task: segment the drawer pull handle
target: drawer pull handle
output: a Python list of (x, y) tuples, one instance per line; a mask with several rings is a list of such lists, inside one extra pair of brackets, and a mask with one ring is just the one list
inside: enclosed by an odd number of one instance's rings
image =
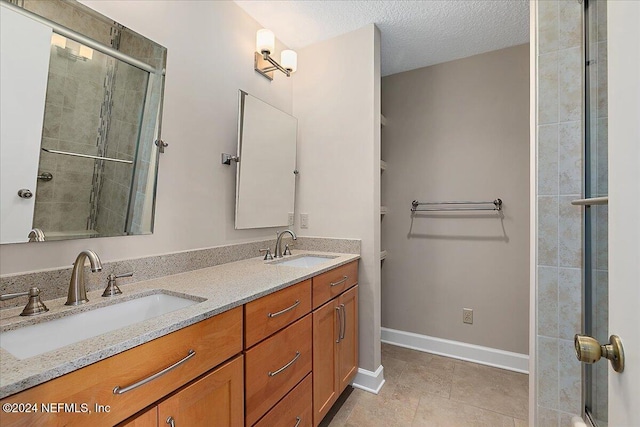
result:
[(340, 308), (342, 312), (342, 324), (341, 331), (340, 340), (343, 340), (345, 338), (346, 328), (347, 327), (346, 320), (346, 313), (345, 306), (344, 304), (340, 304)]
[(297, 299), (294, 304), (291, 306), (275, 313), (268, 313), (268, 317), (271, 318), (273, 318), (283, 314), (296, 308), (300, 303), (299, 299), (298, 301)]
[(348, 275), (347, 277), (346, 275), (342, 277), (344, 278), (336, 282), (331, 282), (330, 285), (332, 287), (339, 285), (347, 281), (348, 279)]
[(335, 307), (336, 312), (338, 319), (338, 320), (337, 324), (338, 328), (337, 338), (335, 342), (338, 343), (340, 342), (342, 334), (342, 323), (343, 325), (342, 318), (342, 312), (340, 308), (341, 307)]
[(166, 424), (170, 425), (170, 427), (175, 427), (175, 421), (173, 417), (171, 416), (169, 416), (166, 421)]
[(296, 419), (296, 425), (295, 423), (294, 427), (299, 427), (299, 426), (301, 422), (301, 417), (297, 416)]
[[(183, 364), (196, 355), (196, 353), (194, 350), (190, 349), (187, 356), (170, 366), (146, 378), (128, 386), (124, 387), (116, 386), (113, 390), (113, 394), (120, 395), (132, 390), (143, 385), (160, 377), (174, 369)], [(167, 419), (167, 423), (169, 423), (169, 419)]]
[(267, 376), (272, 377), (280, 373), (285, 370), (298, 360), (301, 354), (299, 351), (296, 351), (296, 354), (293, 359), (282, 367), (277, 370), (273, 372), (269, 371)]

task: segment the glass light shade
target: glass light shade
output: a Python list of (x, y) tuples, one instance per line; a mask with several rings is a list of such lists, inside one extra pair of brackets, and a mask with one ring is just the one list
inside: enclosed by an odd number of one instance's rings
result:
[(256, 51), (260, 53), (266, 51), (270, 53), (274, 52), (275, 46), (275, 38), (273, 32), (267, 29), (262, 29), (257, 31), (256, 38)]
[(80, 56), (87, 59), (92, 59), (93, 53), (93, 49), (83, 45), (81, 45), (79, 51), (79, 56)]
[(52, 33), (51, 43), (52, 45), (65, 49), (66, 47), (67, 39), (63, 36), (56, 33)]
[(295, 72), (297, 69), (297, 53), (292, 50), (283, 50), (281, 53), (281, 63), (282, 67), (291, 71), (291, 72)]

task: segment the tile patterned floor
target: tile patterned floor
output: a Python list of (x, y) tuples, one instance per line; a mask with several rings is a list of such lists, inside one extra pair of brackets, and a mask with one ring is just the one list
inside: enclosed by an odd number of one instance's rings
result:
[(382, 360), (386, 382), (378, 395), (351, 388), (346, 389), (339, 401), (323, 421), (320, 427), (399, 427), (527, 427), (528, 409), (528, 375), (457, 360), (390, 345), (382, 344)]

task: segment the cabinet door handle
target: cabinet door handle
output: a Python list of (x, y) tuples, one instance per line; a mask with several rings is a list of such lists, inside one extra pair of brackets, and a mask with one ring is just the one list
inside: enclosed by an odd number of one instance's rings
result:
[(346, 328), (346, 311), (345, 306), (344, 304), (340, 304), (340, 307), (342, 311), (342, 322), (341, 333), (340, 338), (341, 340), (345, 338)]
[(294, 304), (291, 306), (280, 311), (273, 313), (268, 313), (268, 317), (271, 318), (273, 318), (283, 314), (296, 308), (300, 303), (299, 299), (298, 301), (297, 299)]
[(296, 354), (292, 360), (280, 368), (273, 372), (269, 371), (267, 376), (272, 377), (280, 373), (288, 368), (297, 361), (301, 354), (299, 351), (296, 351)]
[(294, 427), (299, 427), (299, 426), (301, 422), (301, 418), (302, 417), (298, 416), (296, 418), (296, 425), (295, 423)]
[(348, 275), (347, 277), (346, 275), (342, 277), (344, 278), (336, 282), (332, 282), (330, 283), (330, 287), (333, 287), (341, 284), (347, 281), (348, 279)]
[(175, 421), (173, 417), (171, 416), (169, 416), (166, 421), (166, 424), (170, 425), (170, 427), (175, 427)]
[[(196, 355), (196, 352), (192, 349), (190, 349), (187, 355), (182, 359), (170, 366), (146, 378), (128, 386), (124, 387), (116, 386), (113, 390), (113, 394), (120, 395), (132, 390), (143, 385), (160, 377), (174, 369), (183, 364)], [(167, 419), (168, 424), (169, 419)]]
[(335, 342), (338, 343), (340, 342), (341, 337), (342, 333), (341, 328), (342, 330), (342, 313), (340, 309), (340, 307), (335, 307), (336, 312), (338, 319), (337, 325), (338, 327), (337, 338)]

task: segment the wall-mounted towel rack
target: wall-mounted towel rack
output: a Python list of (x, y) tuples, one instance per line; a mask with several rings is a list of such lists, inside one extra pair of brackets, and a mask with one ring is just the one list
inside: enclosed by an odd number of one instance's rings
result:
[[(430, 202), (420, 202), (415, 199), (412, 203), (411, 212), (449, 211), (482, 211), (486, 210), (495, 211), (502, 211), (502, 200), (498, 198), (492, 201), (482, 201), (478, 202), (474, 201), (452, 201)], [(432, 206), (423, 208), (419, 206)]]

